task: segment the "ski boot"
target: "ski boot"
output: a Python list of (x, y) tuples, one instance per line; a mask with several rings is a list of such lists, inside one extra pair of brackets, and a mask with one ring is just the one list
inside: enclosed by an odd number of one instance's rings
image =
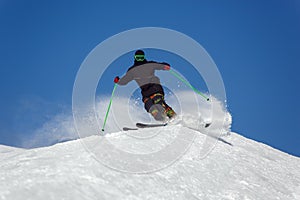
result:
[(177, 115), (174, 110), (170, 107), (169, 107), (165, 109), (165, 112), (168, 118), (170, 119), (174, 119)]
[(156, 121), (160, 121), (165, 122), (166, 120), (167, 115), (166, 114), (165, 109), (159, 104), (154, 104), (149, 110), (149, 111)]

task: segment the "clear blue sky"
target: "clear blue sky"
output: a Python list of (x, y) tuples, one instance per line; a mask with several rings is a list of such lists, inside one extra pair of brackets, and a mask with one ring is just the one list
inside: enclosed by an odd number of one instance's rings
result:
[[(0, 144), (18, 146), (20, 138), (42, 125), (48, 118), (56, 113), (70, 109), (73, 83), (78, 69), (83, 60), (92, 49), (102, 41), (115, 34), (133, 28), (149, 26), (170, 28), (184, 33), (198, 41), (209, 53), (217, 65), (223, 77), (226, 89), (229, 109), (233, 116), (233, 130), (245, 136), (268, 144), (283, 151), (300, 156), (300, 98), (299, 91), (300, 81), (299, 77), (300, 59), (300, 4), (298, 0), (250, 1), (200, 1), (161, 1), (66, 1), (0, 0), (0, 88), (1, 92), (0, 105)], [(194, 85), (198, 82), (192, 77), (187, 77)], [(108, 91), (111, 90), (112, 83), (107, 83)], [(132, 64), (130, 59), (125, 65)]]

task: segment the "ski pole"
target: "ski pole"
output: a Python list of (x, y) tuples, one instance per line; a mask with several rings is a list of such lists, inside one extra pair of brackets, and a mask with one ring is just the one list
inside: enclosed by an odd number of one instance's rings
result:
[(211, 100), (202, 93), (194, 87), (186, 80), (177, 73), (174, 71), (170, 69), (170, 71), (169, 69), (170, 73), (176, 77), (182, 82), (188, 86), (195, 92), (203, 97), (208, 101)]
[(112, 101), (114, 94), (115, 90), (117, 87), (117, 83), (115, 83), (114, 86), (111, 96), (107, 111), (105, 117), (102, 129), (103, 132), (104, 130), (108, 116), (109, 111), (112, 103)]

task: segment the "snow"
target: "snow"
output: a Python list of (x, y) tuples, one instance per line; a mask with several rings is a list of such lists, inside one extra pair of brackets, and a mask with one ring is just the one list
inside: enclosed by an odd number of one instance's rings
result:
[[(108, 168), (96, 160), (85, 148), (82, 144), (82, 140), (96, 142), (100, 141), (102, 136), (92, 136), (87, 138), (61, 143), (47, 147), (26, 150), (4, 146), (0, 146), (0, 199), (94, 199), (285, 199), (299, 199), (300, 191), (300, 159), (274, 149), (264, 144), (253, 141), (234, 133), (222, 138), (225, 142), (220, 141), (208, 156), (204, 159), (199, 157), (199, 147), (207, 136), (188, 128), (183, 128), (186, 134), (196, 133), (198, 135), (185, 155), (168, 167), (152, 173), (136, 174), (121, 172)], [(170, 129), (183, 129), (176, 125), (170, 127), (156, 128), (151, 131), (164, 130), (166, 134)], [(124, 135), (120, 132), (110, 135), (110, 139), (118, 141)]]
[[(125, 200), (146, 199), (223, 199), (228, 200), (245, 199), (281, 199), (285, 200), (294, 199), (300, 199), (300, 158), (289, 155), (264, 144), (246, 138), (234, 132), (230, 132), (231, 120), (230, 114), (223, 108), (221, 103), (214, 99), (215, 117), (211, 119), (210, 107), (199, 99), (200, 109), (189, 109), (193, 103), (191, 96), (185, 93), (181, 95), (180, 101), (171, 98), (167, 99), (179, 114), (179, 119), (168, 126), (127, 132), (119, 131), (125, 125), (130, 126), (133, 121), (149, 121), (149, 116), (141, 114), (138, 109), (142, 109), (138, 103), (126, 109), (126, 112), (116, 113), (128, 103), (128, 99), (119, 98), (114, 100), (112, 112), (108, 120), (106, 135), (93, 134), (74, 140), (40, 148), (24, 149), (0, 145), (0, 200), (70, 199), (74, 200), (95, 199), (120, 199)], [(73, 132), (74, 126), (70, 116), (59, 115), (40, 129), (36, 138), (31, 138), (30, 144), (43, 145), (45, 141), (52, 143), (63, 140), (76, 138)], [(214, 121), (212, 125), (208, 130), (201, 127), (201, 123), (208, 120)], [(98, 115), (105, 112), (105, 106), (97, 105)], [(185, 103), (178, 105), (176, 101)]]

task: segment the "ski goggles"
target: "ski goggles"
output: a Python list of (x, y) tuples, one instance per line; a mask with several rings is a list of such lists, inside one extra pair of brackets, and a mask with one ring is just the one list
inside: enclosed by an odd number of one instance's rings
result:
[(135, 55), (135, 60), (138, 61), (144, 61), (145, 57), (145, 55)]

